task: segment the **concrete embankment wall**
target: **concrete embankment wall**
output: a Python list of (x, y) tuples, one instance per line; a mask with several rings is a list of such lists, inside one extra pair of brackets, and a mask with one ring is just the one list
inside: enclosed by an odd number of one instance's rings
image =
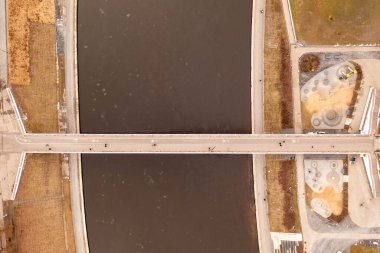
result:
[[(67, 117), (68, 131), (70, 133), (80, 133), (79, 112), (78, 82), (77, 53), (77, 0), (66, 0), (65, 35), (65, 65)], [(76, 252), (81, 253), (88, 253), (89, 251), (85, 216), (82, 181), (81, 160), (80, 154), (70, 154), (69, 158), (70, 174), (71, 203), (72, 209)]]

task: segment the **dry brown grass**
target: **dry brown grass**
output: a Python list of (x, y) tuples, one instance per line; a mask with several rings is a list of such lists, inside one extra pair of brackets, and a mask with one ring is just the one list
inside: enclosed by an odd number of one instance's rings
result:
[(72, 223), (73, 219), (71, 206), (71, 202), (70, 181), (66, 179), (63, 182), (64, 212), (65, 217), (66, 229), (67, 244), (68, 252), (75, 252), (74, 229)]
[(55, 24), (55, 11), (54, 0), (13, 0), (11, 1), (6, 1), (7, 13), (7, 33), (8, 53), (8, 73), (9, 83), (14, 84), (30, 84), (30, 79), (29, 75), (30, 67), (29, 55), (30, 27), (30, 23), (49, 24)]
[(23, 253), (32, 252), (46, 253), (57, 252), (75, 252), (72, 222), (71, 216), (70, 201), (68, 182), (62, 178), (61, 159), (61, 155), (30, 155), (27, 159), (16, 199), (14, 203), (14, 223), (16, 235), (17, 252)]
[(62, 192), (62, 175), (61, 168), (60, 155), (40, 155), (34, 154), (32, 155), (28, 155), (26, 162), (25, 168), (22, 175), (22, 178), (19, 190), (17, 194), (17, 201), (23, 201), (36, 199), (40, 199), (50, 197), (54, 197), (61, 196)]
[(59, 101), (64, 101), (65, 99), (64, 94), (65, 96), (64, 90), (65, 92), (65, 57), (63, 56), (58, 56), (58, 97)]
[(44, 203), (38, 203), (27, 205), (23, 205), (16, 207), (14, 212), (16, 228), (17, 248), (17, 252), (59, 252), (66, 252), (65, 235), (63, 230), (64, 224), (62, 217), (62, 212), (61, 199), (53, 199), (51, 200), (45, 200)]
[(378, 252), (377, 248), (373, 246), (359, 245), (352, 245), (350, 249), (350, 253), (376, 253)]
[(301, 232), (298, 209), (297, 198), (297, 190), (296, 167), (294, 160), (284, 160), (281, 156), (275, 155), (266, 155), (265, 157), (267, 182), (268, 204), (270, 227), (271, 231), (278, 232)]
[[(15, 239), (14, 230), (14, 226), (12, 217), (12, 213), (13, 201), (3, 201), (3, 213), (5, 217), (4, 218), (4, 228), (0, 232), (5, 238), (6, 240), (6, 245), (4, 251), (5, 252), (10, 253), (17, 252), (16, 249)], [(4, 247), (4, 245), (1, 246)]]
[(316, 1), (304, 0), (291, 0), (294, 20), (298, 39), (302, 40), (309, 44), (337, 44), (335, 43), (345, 44), (380, 43), (380, 28), (378, 24), (380, 23), (380, 0), (348, 0), (344, 1), (336, 0), (320, 0)]
[(63, 89), (64, 83), (57, 85), (56, 52), (56, 31), (54, 25), (38, 24), (32, 23), (30, 27), (30, 76), (31, 78), (30, 85), (12, 85), (14, 95), (23, 113), (27, 114), (27, 119), (25, 123), (27, 130), (31, 132), (58, 132), (58, 117), (57, 104), (61, 99), (59, 93), (59, 89)]
[(293, 114), (292, 95), (291, 72), (290, 51), (286, 28), (282, 8), (282, 4), (280, 0), (266, 0), (266, 6), (265, 29), (264, 70), (264, 107), (265, 133), (278, 133), (287, 128), (293, 128)]

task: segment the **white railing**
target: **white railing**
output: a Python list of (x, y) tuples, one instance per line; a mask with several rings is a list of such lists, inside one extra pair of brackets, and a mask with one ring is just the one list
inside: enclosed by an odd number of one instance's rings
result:
[[(296, 43), (297, 39), (294, 23), (291, 7), (290, 0), (287, 0), (287, 5), (288, 9), (287, 11), (289, 12), (290, 20), (290, 24), (291, 22), (290, 26), (292, 31), (289, 31), (289, 35), (292, 34), (293, 38)], [(290, 37), (289, 39), (291, 39)]]
[(24, 169), (25, 161), (26, 157), (26, 153), (22, 151), (18, 167), (15, 181), (12, 192), (11, 199), (11, 200), (15, 200), (18, 190), (19, 185), (22, 175), (22, 173)]
[(10, 88), (6, 88), (8, 96), (9, 96), (10, 101), (15, 113), (17, 122), (18, 122), (20, 130), (23, 135), (26, 134), (26, 130), (19, 111), (18, 107), (14, 98), (12, 92)]

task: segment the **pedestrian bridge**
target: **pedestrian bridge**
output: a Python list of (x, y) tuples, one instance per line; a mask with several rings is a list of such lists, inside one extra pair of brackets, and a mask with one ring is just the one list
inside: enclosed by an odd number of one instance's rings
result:
[(229, 153), (242, 154), (316, 154), (320, 153), (341, 154), (349, 154), (372, 153), (380, 151), (380, 141), (379, 137), (371, 135), (349, 134), (332, 135), (326, 134), (238, 134), (234, 135), (228, 134), (23, 134), (1, 133), (1, 152), (52, 153), (220, 153), (225, 154)]

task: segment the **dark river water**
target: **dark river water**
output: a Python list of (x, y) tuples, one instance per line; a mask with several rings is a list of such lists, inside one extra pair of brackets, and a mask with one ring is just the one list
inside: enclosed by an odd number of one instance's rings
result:
[(254, 253), (258, 252), (253, 190), (252, 181), (252, 156), (243, 155), (85, 155), (83, 161), (83, 172), (85, 207), (89, 242), (91, 252), (106, 252), (199, 253), (211, 253), (215, 252), (232, 253)]
[(161, 0), (79, 0), (78, 31), (80, 113), (81, 131), (89, 133), (251, 133), (250, 69), (251, 65), (251, 0)]
[[(81, 133), (251, 133), (251, 99), (250, 95), (251, 71), (251, 22), (252, 0), (78, 0), (78, 56)], [(252, 165), (251, 156), (183, 155), (83, 155), (82, 160), (86, 216), (90, 252), (149, 252), (160, 253), (183, 252), (258, 252), (253, 192)]]

